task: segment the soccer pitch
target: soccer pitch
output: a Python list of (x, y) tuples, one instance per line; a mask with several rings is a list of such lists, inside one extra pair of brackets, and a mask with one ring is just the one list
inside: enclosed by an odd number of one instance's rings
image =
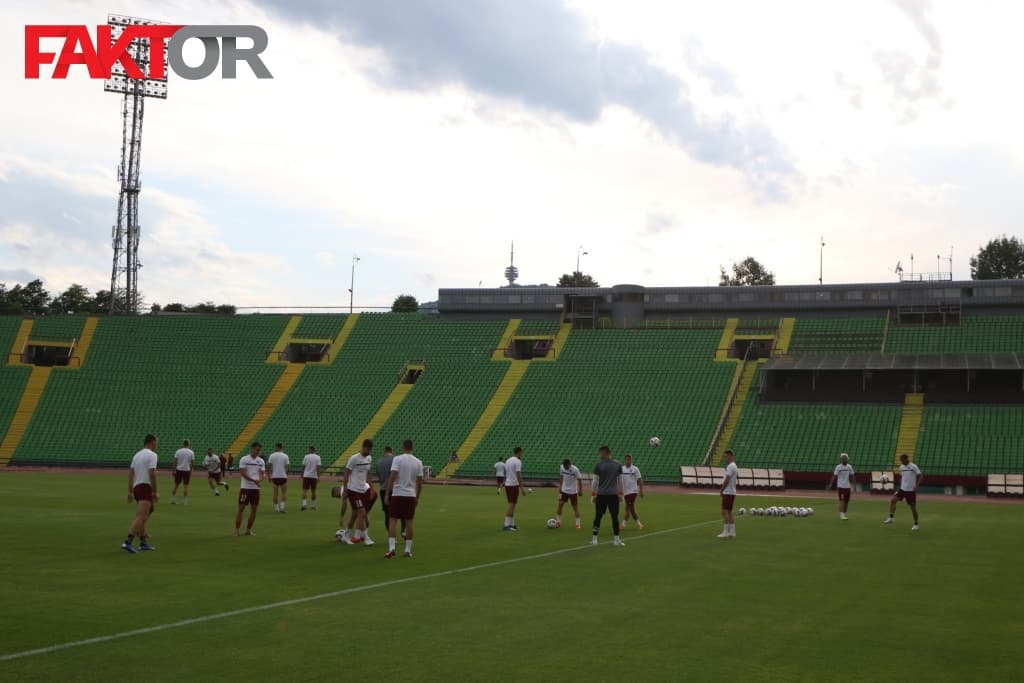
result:
[(427, 486), (418, 512), (414, 557), (385, 560), (386, 538), (374, 509), (374, 548), (336, 543), (337, 501), (323, 496), (319, 512), (299, 512), (299, 485), (291, 481), (288, 514), (274, 514), (267, 484), (253, 537), (232, 537), (237, 476), (229, 494), (213, 498), (202, 476), (194, 476), (189, 506), (171, 506), (169, 478), (160, 476), (161, 501), (149, 524), (157, 552), (128, 555), (119, 549), (135, 508), (125, 503), (127, 471), (114, 474), (1, 473), (0, 477), (1, 567), (0, 680), (309, 680), (374, 677), (383, 680), (722, 680), (753, 681), (1014, 679), (1020, 676), (1019, 644), (1024, 636), (1020, 591), (1024, 506), (921, 500), (921, 530), (911, 533), (909, 509), (898, 507), (895, 525), (882, 526), (888, 499), (861, 494), (851, 503), (849, 522), (838, 521), (833, 500), (739, 496), (736, 506), (813, 505), (817, 514), (808, 518), (737, 518), (737, 539), (721, 540), (717, 496), (652, 493), (637, 503), (647, 529), (624, 531), (625, 548), (611, 547), (607, 518), (598, 548), (589, 546), (590, 504), (582, 503), (583, 531), (567, 526), (551, 531), (543, 524), (555, 511), (555, 489), (538, 488), (519, 503), (519, 532), (501, 532), (504, 500), (492, 487)]

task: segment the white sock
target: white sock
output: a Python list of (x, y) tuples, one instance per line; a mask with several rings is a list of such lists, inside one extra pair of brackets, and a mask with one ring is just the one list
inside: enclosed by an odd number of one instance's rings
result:
[(556, 515), (556, 520), (559, 524), (561, 521), (561, 515)]
[(282, 513), (283, 512), (285, 511), (286, 503), (284, 502), (283, 501), (280, 505), (280, 509)]
[(575, 519), (575, 523), (578, 527), (581, 523), (581, 519), (578, 517), (576, 517)]
[(512, 525), (512, 518), (508, 516), (507, 515), (504, 519), (504, 524), (506, 527)]
[(315, 500), (314, 500), (311, 505), (311, 509), (315, 510), (317, 509), (317, 505)]
[(188, 496), (184, 496), (183, 500), (183, 504), (186, 505), (188, 504)]
[(407, 553), (411, 553), (413, 540), (406, 540), (405, 543), (405, 552)]
[(396, 549), (396, 537), (388, 537), (388, 548), (389, 552), (394, 552)]

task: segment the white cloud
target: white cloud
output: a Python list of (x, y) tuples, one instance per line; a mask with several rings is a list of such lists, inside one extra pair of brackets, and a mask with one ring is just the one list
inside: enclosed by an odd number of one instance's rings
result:
[[(896, 258), (956, 250), (956, 275), (967, 277), (967, 257), (992, 235), (1017, 232), (1018, 192), (1011, 181), (1024, 161), (1024, 139), (1015, 132), (1024, 113), (1024, 96), (1015, 91), (1016, 64), (1004, 54), (1024, 10), (1000, 4), (982, 24), (957, 3), (932, 7), (804, 2), (719, 5), (607, 0), (576, 2), (584, 44), (632, 46), (638, 74), (681, 87), (701, 126), (725, 121), (744, 136), (759, 130), (791, 158), (796, 182), (786, 203), (767, 203), (748, 183), (761, 157), (748, 155), (750, 165), (707, 162), (717, 151), (673, 143), (666, 99), (644, 100), (644, 80), (610, 98), (575, 101), (570, 91), (543, 107), (510, 76), (504, 91), (482, 82), (503, 73), (429, 81), (416, 88), (380, 77), (394, 62), (385, 49), (344, 43), (322, 25), (283, 21), (255, 4), (141, 2), (132, 12), (169, 21), (265, 25), (271, 42), (265, 57), (275, 79), (172, 81), (168, 101), (147, 103), (142, 168), (142, 289), (148, 301), (227, 301), (238, 304), (347, 305), (351, 255), (359, 254), (356, 305), (387, 306), (402, 291), (432, 301), (438, 287), (500, 285), (513, 238), (522, 282), (552, 282), (574, 268), (578, 244), (588, 246), (582, 265), (604, 284), (715, 285), (719, 265), (754, 254), (785, 283), (817, 281), (819, 237), (826, 235), (825, 281), (889, 280)], [(109, 234), (117, 199), (116, 167), (120, 148), (120, 101), (78, 73), (65, 81), (26, 81), (16, 58), (0, 65), (11, 106), (0, 112), (0, 261), (45, 276), (51, 290), (78, 280), (94, 289), (110, 282)], [(24, 23), (100, 23), (109, 8), (93, 0), (0, 7), (0, 41), (20, 46)], [(888, 73), (880, 71), (877, 55), (901, 55), (887, 60)], [(908, 89), (899, 100), (894, 82)]]

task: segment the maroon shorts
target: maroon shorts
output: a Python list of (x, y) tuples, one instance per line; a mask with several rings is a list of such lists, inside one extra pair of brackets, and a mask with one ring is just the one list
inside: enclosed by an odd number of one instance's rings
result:
[(316, 491), (318, 480), (316, 477), (302, 477), (302, 490), (311, 490)]
[(624, 499), (626, 504), (631, 507), (633, 506), (639, 494), (634, 493), (632, 494), (625, 494)]
[(721, 510), (732, 511), (735, 499), (735, 494), (721, 494)]
[(497, 477), (496, 478), (497, 486), (500, 488), (504, 483), (504, 477), (500, 476), (499, 476)]
[(271, 480), (273, 484), (279, 486), (286, 485), (288, 481), (287, 477), (272, 478)]
[(569, 502), (575, 507), (578, 503), (578, 494), (574, 493), (570, 494), (565, 492), (560, 492), (560, 496), (559, 499), (562, 503)]
[(415, 512), (417, 505), (417, 498), (410, 496), (393, 496), (389, 498), (388, 513), (389, 518), (403, 520), (414, 520)]
[(507, 486), (506, 484), (505, 489), (507, 502), (512, 503), (517, 503), (519, 495), (519, 486)]
[(133, 496), (136, 501), (148, 501), (152, 502), (153, 498), (153, 490), (151, 484), (141, 483), (143, 484), (138, 484), (133, 487)]
[(213, 480), (217, 482), (220, 482), (222, 478), (222, 472), (219, 471), (215, 472), (208, 472), (208, 479)]
[(174, 470), (174, 480), (175, 484), (183, 484), (188, 485), (190, 482), (191, 474), (191, 470), (184, 471), (178, 470)]
[(357, 492), (346, 489), (344, 493), (353, 509), (368, 509), (372, 504), (370, 497), (369, 498), (372, 487), (369, 491), (363, 492)]
[(844, 502), (848, 502), (851, 497), (852, 488), (837, 488), (838, 499)]
[(916, 505), (916, 491), (905, 491), (901, 489), (896, 491), (894, 498), (897, 500), (905, 500), (907, 504), (911, 506)]
[(368, 514), (371, 511), (379, 496), (376, 490), (371, 487), (364, 493), (364, 504)]
[(254, 507), (258, 507), (260, 500), (260, 489), (245, 489), (243, 488), (239, 490), (238, 504), (241, 506), (250, 505)]

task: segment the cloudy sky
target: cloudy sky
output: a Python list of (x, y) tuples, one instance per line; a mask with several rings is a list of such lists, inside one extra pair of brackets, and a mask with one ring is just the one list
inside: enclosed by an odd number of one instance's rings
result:
[(573, 268), (582, 244), (582, 268), (604, 284), (715, 285), (719, 267), (753, 254), (776, 273), (779, 284), (816, 283), (823, 235), (825, 282), (891, 281), (897, 260), (920, 271), (948, 270), (950, 250), (955, 278), (969, 277), (968, 257), (996, 234), (1021, 234), (1024, 97), (1018, 87), (1018, 32), (1024, 8), (1000, 1), (726, 2), (499, 0), (138, 1), (123, 5), (77, 0), (69, 2), (8, 2), (0, 6), (3, 100), (0, 112), (0, 280), (9, 284), (39, 277), (55, 292), (76, 281), (94, 290), (108, 287), (121, 134), (120, 101), (76, 66), (67, 80), (24, 79), (24, 24), (103, 24), (109, 10), (180, 24), (258, 24), (270, 37), (264, 60), (275, 78), (259, 81), (241, 64), (239, 79), (171, 80), (169, 100), (147, 102), (142, 165), (140, 287), (148, 303), (215, 301), (247, 306), (347, 306), (351, 263), (357, 254), (355, 306), (387, 306), (399, 292), (432, 301), (439, 287), (500, 286), (513, 239), (522, 283), (550, 283)]

